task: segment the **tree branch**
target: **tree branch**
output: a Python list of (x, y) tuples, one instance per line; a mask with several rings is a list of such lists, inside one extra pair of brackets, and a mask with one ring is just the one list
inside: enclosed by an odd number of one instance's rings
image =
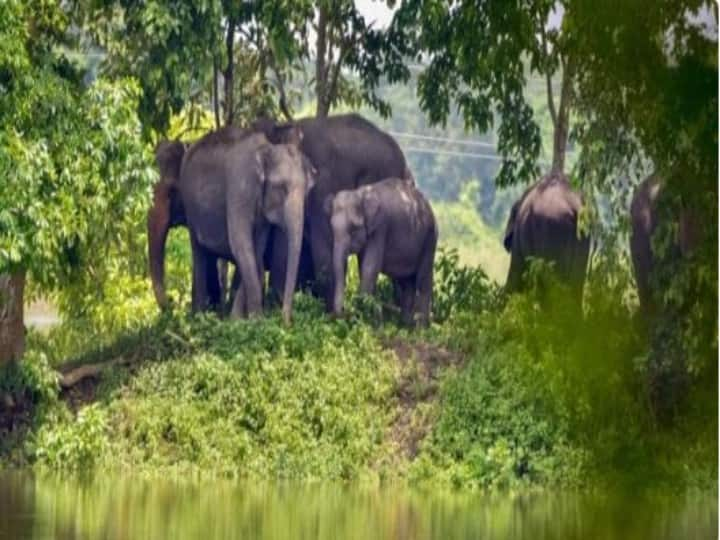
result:
[(67, 371), (60, 371), (59, 383), (61, 387), (66, 389), (71, 387), (78, 383), (85, 378), (98, 376), (102, 371), (111, 366), (132, 364), (136, 360), (133, 358), (117, 357), (107, 361), (90, 364), (86, 364)]
[(288, 101), (284, 83), (284, 78), (279, 71), (275, 63), (273, 58), (271, 64), (272, 69), (276, 77), (277, 82), (277, 86), (280, 96), (279, 102), (279, 106), (281, 111), (288, 121), (293, 121), (293, 116), (289, 109)]
[(328, 102), (331, 103), (337, 98), (337, 88), (340, 72), (346, 56), (355, 38), (355, 32), (353, 35), (348, 37), (341, 45), (337, 61), (334, 65), (330, 79), (330, 83), (328, 91)]
[[(545, 71), (547, 90), (548, 107), (554, 129), (557, 129), (557, 124), (558, 120), (555, 108), (552, 86), (552, 75), (546, 65)], [(547, 39), (543, 20), (541, 21), (540, 28), (540, 32), (541, 40), (546, 61), (548, 60), (549, 56), (547, 45)]]

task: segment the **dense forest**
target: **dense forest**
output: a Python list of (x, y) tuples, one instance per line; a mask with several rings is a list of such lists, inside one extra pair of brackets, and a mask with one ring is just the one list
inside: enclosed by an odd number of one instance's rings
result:
[[(388, 25), (375, 24), (354, 2), (302, 0), (297, 2), (10, 0), (0, 3), (0, 467), (73, 472), (94, 470), (258, 479), (399, 481), (414, 485), (486, 490), (624, 485), (717, 493), (718, 120), (716, 3), (694, 0), (629, 0), (621, 5), (580, 0), (526, 2), (411, 0), (393, 3)], [(264, 315), (245, 319), (196, 309), (193, 255), (187, 226), (171, 229), (163, 256), (168, 307), (157, 304), (148, 268), (148, 212), (157, 206), (162, 181), (155, 154), (161, 140), (193, 143), (212, 130), (250, 127), (260, 117), (287, 123), (306, 117), (320, 119), (356, 111), (397, 140), (419, 189), (430, 201), (439, 227), (430, 325), (411, 329), (399, 321), (391, 279), (380, 277), (375, 295), (360, 294), (364, 270), (351, 258), (344, 315), (333, 317), (309, 290), (295, 292), (291, 325), (267, 294)], [(505, 288), (511, 256), (503, 245), (514, 203), (539, 179), (562, 177), (582, 202), (571, 240), (589, 239), (580, 308), (559, 264), (531, 255), (519, 289)], [(663, 185), (651, 245), (654, 262), (647, 301), (639, 295), (630, 247), (635, 230), (629, 209), (634, 191), (652, 174)], [(58, 323), (39, 329), (23, 319), (23, 310), (38, 301), (58, 312)]]

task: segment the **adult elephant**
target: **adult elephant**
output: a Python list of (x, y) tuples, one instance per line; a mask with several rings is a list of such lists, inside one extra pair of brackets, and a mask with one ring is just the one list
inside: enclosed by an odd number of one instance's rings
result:
[[(659, 221), (658, 203), (662, 195), (662, 182), (657, 174), (652, 174), (640, 183), (633, 194), (630, 210), (631, 225), (630, 246), (631, 255), (638, 292), (640, 307), (647, 319), (656, 314), (657, 308), (653, 292), (653, 273), (657, 263), (653, 248), (652, 243)], [(671, 247), (671, 255), (675, 257), (680, 256), (687, 256), (696, 243), (697, 225), (688, 212), (682, 212), (677, 222), (677, 235)]]
[(504, 235), (504, 246), (511, 255), (511, 260), (506, 289), (510, 291), (516, 291), (522, 287), (523, 274), (527, 268), (528, 258), (534, 257), (553, 263), (556, 272), (561, 281), (569, 285), (579, 304), (581, 301), (589, 252), (590, 240), (588, 236), (579, 236), (577, 229), (578, 216), (582, 206), (582, 198), (573, 191), (566, 177), (558, 173), (551, 173), (527, 189), (520, 199), (512, 207)]
[(156, 157), (162, 178), (155, 189), (154, 203), (148, 214), (148, 240), (151, 278), (158, 303), (163, 305), (167, 303), (164, 287), (164, 248), (169, 227), (185, 223), (189, 228), (193, 259), (193, 310), (205, 309), (219, 294), (212, 284), (217, 282), (217, 258), (233, 261), (241, 274), (241, 283), (233, 303), (232, 316), (253, 315), (262, 312), (262, 290), (263, 256), (271, 223), (280, 226), (286, 233), (288, 258), (283, 299), (283, 318), (289, 321), (303, 233), (306, 196), (314, 181), (311, 165), (299, 150), (298, 145), (302, 137), (298, 129), (293, 129), (284, 144), (272, 145), (263, 134), (233, 128), (226, 128), (208, 134), (188, 149), (180, 142), (163, 142), (156, 149)]
[[(308, 198), (308, 233), (315, 280), (314, 292), (325, 299), (328, 311), (332, 310), (332, 249), (333, 237), (329, 217), (323, 210), (323, 202), (330, 195), (334, 195), (340, 191), (355, 189), (362, 185), (378, 182), (388, 177), (412, 178), (404, 156), (398, 144), (393, 138), (356, 113), (322, 118), (306, 118), (290, 123), (277, 123), (271, 120), (263, 119), (256, 121), (252, 129), (264, 133), (272, 143), (282, 143), (292, 136), (293, 128), (299, 128), (303, 134), (300, 147), (317, 171), (316, 184)], [(282, 266), (271, 268), (271, 280), (284, 274)]]

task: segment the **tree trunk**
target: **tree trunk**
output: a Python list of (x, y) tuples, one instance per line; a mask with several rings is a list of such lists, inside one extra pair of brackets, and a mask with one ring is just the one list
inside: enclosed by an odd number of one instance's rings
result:
[(322, 118), (327, 117), (329, 110), (329, 101), (327, 93), (327, 82), (328, 70), (326, 65), (327, 43), (327, 34), (326, 36), (328, 17), (327, 9), (324, 5), (319, 8), (319, 16), (317, 32), (316, 53), (316, 93), (317, 97), (316, 118)]
[(235, 22), (231, 16), (228, 21), (228, 25), (226, 39), (227, 65), (224, 71), (225, 117), (225, 126), (231, 125), (234, 118), (234, 52)]
[(565, 161), (569, 127), (569, 112), (571, 107), (572, 93), (572, 82), (573, 76), (571, 64), (568, 60), (564, 66), (561, 86), (560, 101), (554, 124), (553, 143), (552, 173), (564, 174)]
[(25, 339), (24, 318), (24, 295), (25, 275), (24, 271), (19, 271), (12, 274), (0, 274), (0, 366), (20, 360), (24, 352)]
[(215, 130), (219, 129), (221, 126), (220, 119), (219, 104), (218, 74), (219, 75), (218, 59), (216, 55), (213, 60), (213, 84), (212, 88), (213, 96), (213, 106), (215, 121)]

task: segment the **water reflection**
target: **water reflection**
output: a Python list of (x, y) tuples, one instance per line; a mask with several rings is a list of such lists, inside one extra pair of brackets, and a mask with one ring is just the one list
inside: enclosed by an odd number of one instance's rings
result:
[(213, 481), (150, 480), (133, 477), (99, 477), (83, 480), (15, 473), (0, 474), (0, 538), (25, 539), (57, 538), (152, 539), (228, 538), (301, 539), (385, 539), (461, 538), (550, 540), (555, 539), (693, 539), (717, 538), (717, 494), (669, 496), (541, 494), (492, 496), (426, 492), (399, 488), (332, 484), (308, 485)]

